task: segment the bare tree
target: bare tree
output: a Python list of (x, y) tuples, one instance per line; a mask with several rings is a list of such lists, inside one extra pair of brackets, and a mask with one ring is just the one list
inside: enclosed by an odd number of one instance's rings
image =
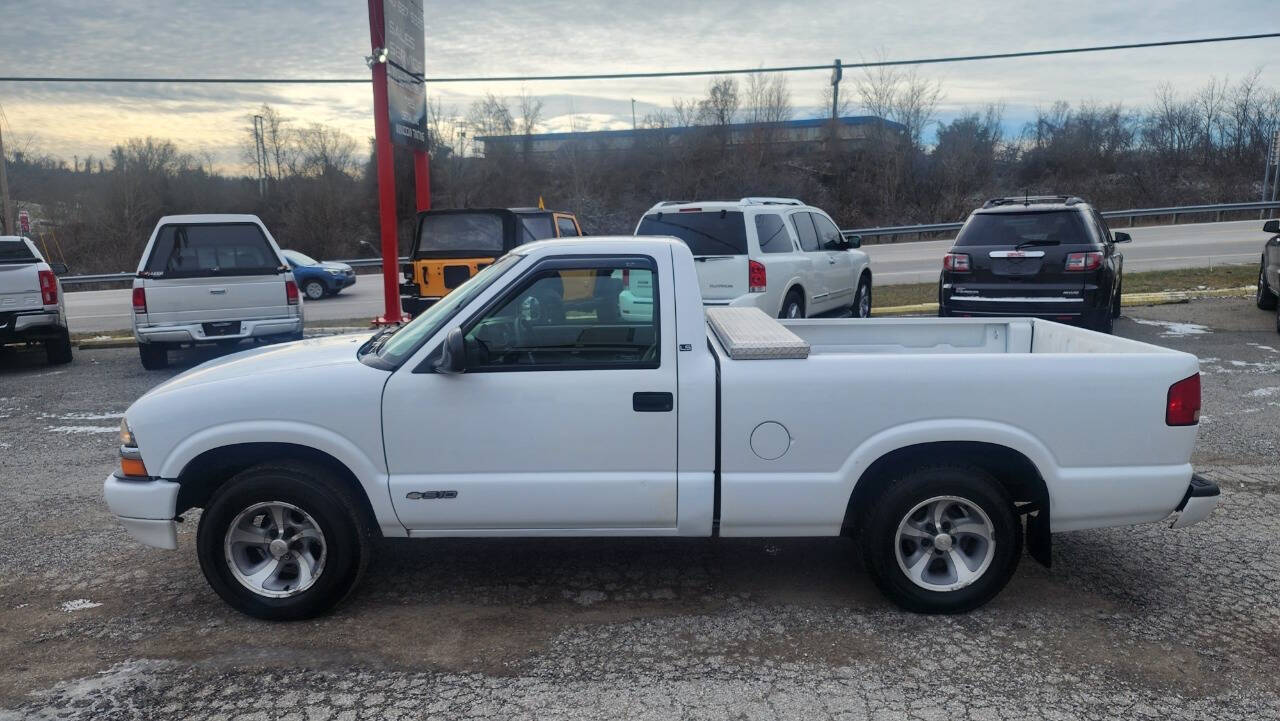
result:
[(703, 124), (723, 127), (732, 124), (736, 119), (740, 106), (740, 100), (738, 84), (736, 79), (732, 77), (720, 77), (712, 79), (709, 85), (706, 97), (699, 101), (698, 112), (699, 118)]

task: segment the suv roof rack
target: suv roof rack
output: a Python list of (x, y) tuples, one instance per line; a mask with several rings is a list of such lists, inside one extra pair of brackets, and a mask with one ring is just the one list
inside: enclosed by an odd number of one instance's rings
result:
[(990, 208), (1009, 205), (1054, 204), (1062, 204), (1070, 206), (1085, 202), (1080, 198), (1075, 196), (1061, 195), (1041, 195), (1033, 196), (1026, 195), (1022, 196), (999, 197), (988, 200), (983, 204), (982, 208)]
[(803, 206), (803, 202), (797, 199), (776, 197), (743, 197), (740, 202), (745, 205), (780, 205)]

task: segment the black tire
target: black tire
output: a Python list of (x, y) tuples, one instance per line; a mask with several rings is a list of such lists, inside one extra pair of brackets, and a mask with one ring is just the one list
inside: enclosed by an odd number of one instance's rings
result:
[(1277, 304), (1276, 317), (1276, 329), (1277, 333), (1280, 333), (1280, 304)]
[[(887, 486), (863, 513), (859, 526), (861, 544), (866, 567), (880, 590), (893, 602), (909, 611), (934, 614), (963, 613), (983, 605), (1000, 592), (1012, 576), (1021, 557), (1023, 540), (1022, 527), (1009, 494), (995, 478), (981, 469), (965, 465), (932, 465), (915, 468)], [(899, 543), (899, 525), (906, 523), (913, 510), (931, 499), (956, 498), (980, 509), (990, 523), (991, 546), (985, 546), (978, 536), (957, 534), (955, 539), (944, 533), (960, 552), (980, 550), (984, 557), (989, 550), (990, 559), (977, 569), (979, 575), (966, 585), (950, 590), (932, 590), (910, 579), (898, 557), (900, 547), (907, 560), (914, 556), (925, 562), (925, 573), (946, 562), (931, 539), (908, 552), (909, 541)], [(951, 510), (964, 508), (952, 501), (941, 501)], [(946, 515), (943, 519), (950, 520), (956, 516)]]
[(315, 301), (323, 298), (328, 294), (328, 290), (323, 282), (313, 279), (305, 282), (302, 287), (302, 290), (307, 299)]
[(1121, 316), (1122, 304), (1122, 296), (1123, 284), (1121, 279), (1117, 279), (1117, 287), (1111, 310), (1111, 316), (1113, 319), (1117, 319)]
[(781, 319), (804, 318), (805, 316), (804, 302), (801, 294), (796, 288), (788, 292), (780, 309), (778, 317)]
[[(370, 526), (352, 492), (325, 468), (302, 462), (281, 461), (255, 466), (236, 475), (215, 491), (200, 519), (197, 535), (197, 552), (202, 571), (213, 590), (235, 609), (247, 615), (266, 620), (287, 621), (311, 618), (330, 610), (348, 597), (358, 584), (370, 557)], [(292, 505), (314, 520), (324, 539), (322, 561), (311, 586), (293, 595), (272, 597), (253, 591), (237, 578), (225, 548), (228, 531), (236, 517), (257, 503), (281, 502)]]
[(44, 344), (47, 362), (52, 365), (58, 365), (70, 363), (72, 360), (72, 344), (68, 332), (64, 330), (57, 338), (47, 340)]
[(1115, 317), (1113, 315), (1113, 308), (1109, 306), (1099, 311), (1095, 311), (1096, 315), (1094, 319), (1086, 324), (1088, 328), (1101, 333), (1109, 334), (1113, 334)]
[(159, 343), (146, 343), (138, 345), (142, 366), (147, 370), (161, 370), (167, 368), (169, 364), (168, 357), (168, 349), (166, 345)]
[(1259, 274), (1256, 293), (1256, 304), (1259, 309), (1266, 310), (1270, 310), (1277, 309), (1278, 299), (1275, 291), (1268, 284), (1265, 273), (1265, 256), (1260, 263)]
[[(869, 318), (871, 314), (872, 302), (872, 289), (870, 280), (865, 274), (859, 280), (855, 293), (853, 303), (851, 307), (851, 316), (857, 318)], [(863, 301), (865, 293), (865, 305)]]

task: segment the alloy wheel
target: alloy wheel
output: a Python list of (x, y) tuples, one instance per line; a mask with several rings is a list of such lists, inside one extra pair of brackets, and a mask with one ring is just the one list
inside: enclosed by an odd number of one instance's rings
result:
[(327, 548), (324, 534), (312, 516), (293, 504), (281, 501), (270, 501), (251, 505), (238, 513), (229, 526), (224, 541), (224, 556), (234, 578), (253, 593), (272, 598), (285, 598), (304, 592), (313, 585), (323, 572)]
[(937, 496), (917, 504), (899, 523), (895, 543), (895, 553), (900, 570), (916, 585), (930, 591), (946, 592), (966, 587), (981, 578), (991, 564), (995, 549), (995, 529), (988, 515), (972, 501), (956, 496)]

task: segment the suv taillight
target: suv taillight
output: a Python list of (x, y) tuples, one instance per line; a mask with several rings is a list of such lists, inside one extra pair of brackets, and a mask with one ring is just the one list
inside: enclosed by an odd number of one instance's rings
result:
[(758, 293), (762, 293), (766, 291), (767, 283), (767, 275), (765, 266), (760, 262), (753, 260), (749, 260), (749, 292)]
[(1087, 252), (1069, 253), (1066, 259), (1065, 271), (1070, 272), (1080, 272), (1096, 270), (1101, 266), (1103, 256), (1102, 252), (1091, 251)]
[(38, 270), (38, 279), (43, 305), (56, 305), (58, 301), (58, 297), (57, 282), (55, 274), (50, 270)]
[(947, 271), (958, 272), (968, 272), (970, 269), (970, 260), (968, 254), (956, 253), (948, 253), (944, 256), (943, 263), (943, 269)]
[(147, 313), (147, 308), (145, 288), (141, 287), (137, 287), (132, 290), (132, 305), (134, 313)]
[(1199, 372), (1170, 386), (1167, 397), (1166, 416), (1166, 424), (1170, 426), (1186, 426), (1198, 424), (1201, 407), (1201, 381)]
[(624, 289), (630, 289), (630, 280), (629, 269), (622, 269), (622, 284)]
[(299, 292), (295, 280), (286, 280), (285, 291), (286, 289), (286, 300), (288, 305), (297, 305), (299, 302)]

